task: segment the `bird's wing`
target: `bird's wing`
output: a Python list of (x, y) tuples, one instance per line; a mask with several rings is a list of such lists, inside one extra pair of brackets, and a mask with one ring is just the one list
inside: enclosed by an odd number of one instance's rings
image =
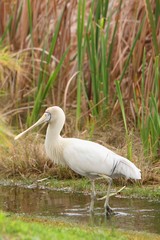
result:
[(113, 175), (115, 177), (121, 175), (126, 177), (127, 178), (137, 179), (141, 179), (141, 170), (136, 167), (132, 162), (125, 158), (118, 155), (119, 157), (119, 162), (115, 165), (114, 169), (115, 168)]
[(100, 175), (104, 174), (111, 177), (124, 176), (128, 178), (139, 179), (141, 179), (141, 175), (140, 171), (132, 162), (125, 158), (115, 153), (103, 146), (97, 143), (89, 141), (72, 138), (68, 139), (67, 143), (64, 148), (63, 155), (64, 158), (68, 166), (74, 171), (78, 173), (83, 176)]
[(92, 175), (105, 174), (109, 176), (111, 174), (116, 155), (108, 149), (99, 144), (89, 141), (71, 138), (67, 143), (64, 148), (63, 155), (65, 160), (70, 168), (74, 171), (82, 175), (86, 176), (91, 174)]

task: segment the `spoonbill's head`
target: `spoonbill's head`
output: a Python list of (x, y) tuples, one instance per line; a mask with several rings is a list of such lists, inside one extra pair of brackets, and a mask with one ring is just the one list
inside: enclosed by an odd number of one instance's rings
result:
[(65, 120), (65, 115), (63, 111), (60, 107), (56, 106), (51, 107), (47, 108), (45, 112), (42, 116), (37, 122), (27, 129), (15, 137), (15, 141), (16, 140), (21, 137), (28, 132), (39, 125), (45, 123), (47, 123), (52, 126), (59, 125), (60, 128), (62, 128), (64, 124)]

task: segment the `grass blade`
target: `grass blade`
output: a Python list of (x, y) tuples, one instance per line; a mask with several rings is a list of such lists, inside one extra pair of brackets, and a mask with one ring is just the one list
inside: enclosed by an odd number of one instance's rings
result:
[[(156, 24), (154, 18), (154, 14), (153, 16), (151, 4), (149, 0), (144, 1), (146, 2), (146, 4), (148, 15), (149, 20), (151, 28), (153, 43), (155, 51), (155, 52), (156, 57), (159, 53), (158, 43), (156, 33)], [(159, 5), (155, 7), (157, 7), (160, 5), (158, 4)], [(157, 4), (157, 1), (156, 2)]]
[(125, 110), (123, 101), (122, 94), (120, 87), (120, 81), (117, 81), (115, 82), (116, 86), (116, 90), (119, 101), (119, 102), (121, 109), (123, 120), (126, 133), (127, 136), (128, 134), (128, 130), (126, 118)]
[(78, 128), (78, 123), (81, 113), (81, 92), (82, 84), (81, 82), (83, 77), (82, 72), (83, 63), (84, 47), (84, 39), (83, 35), (84, 31), (84, 21), (85, 11), (86, 1), (84, 0), (79, 0), (78, 5), (78, 11), (77, 28), (77, 46), (78, 50), (77, 54), (78, 62), (78, 71), (79, 71), (77, 83), (77, 100), (76, 117), (76, 128)]
[(137, 33), (135, 37), (131, 48), (126, 61), (121, 75), (119, 79), (120, 83), (122, 81), (127, 69), (129, 65), (129, 62), (131, 58), (133, 51), (136, 45), (137, 41), (139, 38), (142, 31), (145, 20), (145, 18), (144, 18)]

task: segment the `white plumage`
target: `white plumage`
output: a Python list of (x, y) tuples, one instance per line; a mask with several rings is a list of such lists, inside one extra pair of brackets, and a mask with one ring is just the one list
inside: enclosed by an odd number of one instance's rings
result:
[(22, 133), (18, 135), (15, 139), (17, 139), (27, 132), (35, 127), (41, 123), (48, 122), (48, 126), (46, 134), (45, 145), (46, 153), (48, 156), (54, 163), (68, 166), (74, 171), (79, 174), (90, 178), (92, 182), (92, 188), (91, 203), (90, 210), (93, 211), (94, 202), (95, 194), (94, 181), (97, 177), (102, 176), (109, 179), (109, 185), (105, 205), (105, 209), (107, 213), (111, 213), (111, 209), (109, 206), (109, 195), (111, 183), (111, 179), (121, 176), (128, 178), (137, 179), (141, 179), (141, 172), (132, 162), (125, 158), (115, 153), (103, 146), (97, 143), (90, 141), (83, 140), (75, 138), (63, 138), (59, 135), (62, 129), (65, 122), (65, 115), (62, 109), (56, 106), (47, 109), (43, 116), (32, 126), (28, 129)]
[[(110, 177), (115, 178), (119, 176), (124, 176), (127, 178), (140, 179), (141, 177), (140, 170), (131, 162), (125, 158), (122, 157), (116, 154), (105, 147), (99, 144), (89, 141), (72, 138), (70, 139), (65, 139), (66, 141), (70, 143), (64, 147), (63, 152), (64, 159), (67, 163), (68, 166), (74, 171), (80, 174), (80, 175), (92, 177), (97, 177), (100, 175), (106, 175)], [(76, 165), (75, 163), (76, 160)]]

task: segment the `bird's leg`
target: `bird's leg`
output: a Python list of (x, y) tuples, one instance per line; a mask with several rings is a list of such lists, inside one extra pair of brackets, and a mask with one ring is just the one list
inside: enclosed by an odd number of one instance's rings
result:
[(106, 215), (111, 215), (109, 214), (113, 213), (113, 211), (109, 205), (110, 189), (111, 191), (112, 178), (105, 175), (100, 175), (100, 177), (102, 177), (106, 179), (107, 179), (108, 183), (109, 183), (108, 186), (107, 193), (105, 197), (102, 197), (106, 199), (104, 205)]
[(107, 178), (107, 179), (109, 183), (107, 191), (106, 199), (104, 205), (106, 215), (111, 215), (109, 214), (113, 213), (113, 211), (110, 207), (109, 204), (110, 190), (111, 190), (112, 178), (108, 177)]
[(94, 209), (94, 202), (96, 195), (95, 187), (95, 183), (93, 179), (91, 181), (91, 199), (90, 208), (90, 212), (93, 213)]

